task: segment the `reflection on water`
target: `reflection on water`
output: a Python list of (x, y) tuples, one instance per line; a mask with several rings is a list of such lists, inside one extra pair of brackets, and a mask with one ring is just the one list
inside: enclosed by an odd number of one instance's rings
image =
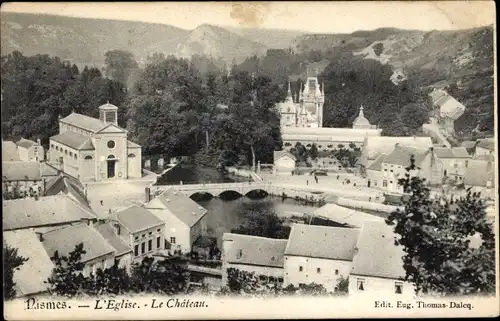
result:
[(223, 200), (218, 198), (214, 198), (210, 200), (197, 201), (197, 203), (204, 207), (208, 210), (207, 219), (207, 225), (210, 235), (217, 237), (218, 246), (221, 247), (222, 243), (222, 236), (224, 232), (229, 232), (234, 228), (238, 227), (244, 220), (244, 213), (248, 210), (262, 208), (275, 212), (279, 215), (294, 213), (311, 213), (317, 208), (309, 205), (300, 205), (297, 201), (290, 199), (283, 199), (269, 196), (262, 199), (250, 199), (247, 197), (243, 197), (233, 200)]
[[(288, 213), (311, 213), (317, 208), (310, 205), (303, 205), (296, 201), (291, 199), (282, 200), (281, 198), (266, 196), (268, 197), (257, 199), (251, 199), (247, 197), (242, 197), (230, 200), (223, 200), (219, 198), (215, 198), (208, 200), (196, 200), (198, 204), (204, 207), (208, 210), (207, 219), (207, 225), (210, 235), (217, 237), (217, 241), (219, 248), (222, 246), (222, 236), (224, 232), (229, 232), (234, 228), (238, 227), (243, 221), (245, 212), (252, 209), (262, 208), (276, 212), (279, 216)], [(169, 185), (180, 184), (181, 180), (183, 184), (214, 183), (241, 181), (247, 181), (246, 178), (228, 176), (226, 173), (212, 168), (201, 168), (194, 165), (180, 164), (159, 178), (157, 184), (162, 185)]]

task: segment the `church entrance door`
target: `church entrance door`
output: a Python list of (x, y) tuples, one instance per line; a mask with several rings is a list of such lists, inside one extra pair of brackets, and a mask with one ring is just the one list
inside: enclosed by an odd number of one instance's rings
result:
[(110, 178), (114, 178), (116, 174), (115, 172), (116, 162), (119, 160), (115, 159), (114, 155), (110, 155), (108, 158), (107, 163), (107, 177)]

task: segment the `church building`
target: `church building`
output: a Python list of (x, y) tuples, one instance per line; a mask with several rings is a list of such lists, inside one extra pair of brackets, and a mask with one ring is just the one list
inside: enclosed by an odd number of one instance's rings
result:
[(108, 103), (99, 107), (99, 119), (90, 117), (76, 113), (71, 114), (59, 120), (59, 134), (50, 138), (50, 161), (59, 163), (63, 166), (63, 171), (83, 181), (94, 181), (121, 180), (131, 178), (140, 178), (142, 174), (141, 167), (141, 147), (127, 139), (127, 130), (118, 126), (117, 119), (118, 107)]
[(354, 120), (352, 128), (329, 128), (323, 127), (323, 108), (325, 100), (324, 84), (320, 87), (317, 77), (308, 77), (303, 90), (302, 86), (295, 100), (291, 92), (290, 83), (288, 86), (288, 93), (285, 101), (277, 105), (279, 111), (283, 145), (283, 150), (289, 150), (295, 146), (298, 142), (307, 147), (315, 143), (319, 150), (332, 150), (338, 148), (339, 145), (348, 146), (352, 143), (359, 147), (363, 144), (365, 137), (381, 135), (381, 130), (376, 126), (372, 125), (364, 115), (363, 106), (361, 106), (358, 117)]

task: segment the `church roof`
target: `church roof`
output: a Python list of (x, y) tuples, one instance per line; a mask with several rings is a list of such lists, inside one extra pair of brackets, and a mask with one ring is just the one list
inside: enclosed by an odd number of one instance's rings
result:
[(111, 105), (108, 101), (108, 103), (104, 104), (99, 107), (100, 110), (117, 110), (118, 108), (118, 107), (112, 104)]
[(141, 146), (133, 142), (129, 141), (127, 141), (127, 148), (141, 148)]
[(65, 131), (65, 132), (51, 137), (51, 140), (58, 142), (76, 150), (93, 150), (95, 149), (91, 140), (89, 137), (76, 133), (69, 131)]
[(93, 132), (97, 132), (104, 128), (108, 124), (102, 122), (98, 119), (80, 114), (76, 113), (72, 113), (59, 121), (76, 127), (77, 127)]

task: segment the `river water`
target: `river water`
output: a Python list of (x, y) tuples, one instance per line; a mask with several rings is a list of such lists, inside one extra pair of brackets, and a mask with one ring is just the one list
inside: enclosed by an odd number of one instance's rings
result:
[[(202, 198), (194, 198), (196, 202), (208, 210), (207, 219), (208, 234), (217, 238), (218, 247), (221, 248), (222, 244), (222, 236), (224, 232), (228, 232), (242, 224), (244, 220), (245, 212), (253, 210), (262, 209), (275, 212), (279, 216), (289, 216), (294, 213), (312, 213), (317, 207), (310, 205), (305, 205), (292, 199), (287, 199), (283, 200), (277, 197), (266, 196), (266, 197), (256, 198), (242, 197), (231, 199), (212, 198), (212, 199)], [(159, 178), (157, 184), (161, 185), (174, 184), (178, 184), (182, 181), (183, 184), (211, 183), (216, 183), (240, 181), (246, 181), (249, 179), (230, 176), (216, 169), (206, 168), (201, 168), (191, 165), (180, 164)]]

